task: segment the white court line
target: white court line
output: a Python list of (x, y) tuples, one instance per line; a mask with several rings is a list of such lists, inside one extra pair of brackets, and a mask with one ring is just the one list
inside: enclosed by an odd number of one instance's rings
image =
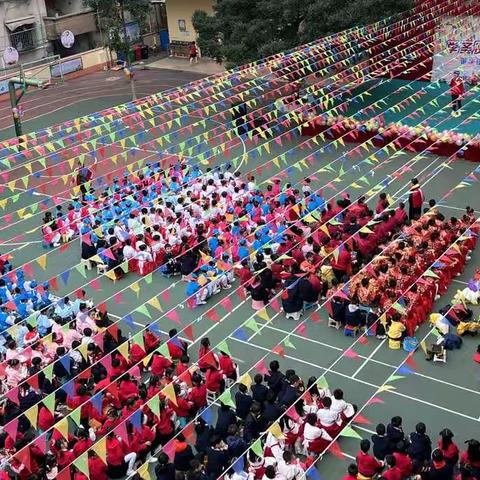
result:
[[(415, 402), (421, 403), (426, 405), (475, 422), (480, 422), (480, 419), (471, 416), (463, 413), (440, 406), (413, 396), (404, 394), (396, 390), (389, 390), (388, 393), (409, 399)], [(285, 358), (323, 370), (327, 370), (331, 373), (351, 380), (358, 383), (371, 387), (377, 390), (382, 386), (355, 378), (351, 376), (323, 366), (309, 362), (305, 360), (290, 356), (285, 354)], [(234, 340), (240, 343), (271, 353), (271, 349), (233, 337), (229, 337), (229, 339)]]
[[(344, 349), (312, 339), (294, 333), (290, 333), (287, 331), (268, 325), (266, 327), (284, 334), (288, 334), (293, 337), (308, 341), (312, 343), (327, 347), (334, 350), (343, 352)], [(472, 393), (480, 395), (480, 391), (470, 389), (466, 387), (448, 382), (437, 378), (426, 375), (415, 371), (413, 374), (414, 375), (436, 382), (440, 383)], [(368, 361), (396, 370), (398, 367), (373, 358)], [(366, 359), (368, 358), (359, 354), (359, 358)]]
[(451, 280), (456, 283), (458, 283), (464, 285), (468, 285), (468, 283), (460, 280), (455, 279)]
[(352, 378), (356, 378), (357, 374), (367, 365), (369, 361), (371, 361), (376, 354), (380, 348), (382, 348), (387, 339), (385, 337), (378, 345), (364, 361), (360, 367), (353, 373)]

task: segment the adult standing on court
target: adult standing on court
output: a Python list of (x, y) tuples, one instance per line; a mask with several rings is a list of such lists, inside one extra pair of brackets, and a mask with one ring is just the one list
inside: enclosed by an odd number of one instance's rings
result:
[(450, 83), (450, 90), (452, 101), (452, 116), (459, 117), (461, 114), (460, 110), (462, 106), (462, 99), (465, 92), (464, 82), (460, 75), (460, 71), (454, 71), (452, 79)]
[(196, 64), (197, 62), (198, 64), (198, 49), (195, 41), (193, 42), (192, 42), (190, 46), (189, 51), (190, 64), (192, 64), (194, 60)]
[(81, 190), (83, 196), (85, 195), (87, 191), (85, 185), (85, 183), (89, 182), (92, 178), (93, 174), (90, 168), (80, 161), (78, 164), (77, 175), (76, 182), (77, 180), (77, 186), (80, 186), (80, 192)]
[(409, 219), (412, 220), (419, 218), (421, 216), (423, 201), (424, 203), (424, 193), (420, 187), (419, 182), (417, 178), (413, 178), (411, 181), (411, 185), (409, 193)]

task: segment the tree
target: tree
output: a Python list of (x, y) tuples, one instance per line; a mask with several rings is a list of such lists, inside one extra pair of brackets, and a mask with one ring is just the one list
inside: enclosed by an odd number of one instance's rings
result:
[(84, 0), (85, 5), (97, 11), (104, 35), (106, 45), (112, 50), (123, 52), (126, 58), (130, 45), (124, 34), (125, 12), (128, 11), (133, 21), (137, 22), (141, 29), (146, 22), (150, 6), (149, 0)]
[(227, 66), (243, 64), (315, 40), (320, 37), (359, 25), (364, 25), (413, 7), (413, 0), (275, 0), (223, 0), (214, 6), (214, 16), (201, 11), (195, 11), (192, 22), (199, 36), (198, 42), (203, 54), (226, 62)]

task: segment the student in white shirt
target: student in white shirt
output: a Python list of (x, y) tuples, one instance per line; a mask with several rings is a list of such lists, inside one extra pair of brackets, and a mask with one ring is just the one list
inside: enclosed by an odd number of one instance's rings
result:
[(299, 464), (299, 462), (295, 459), (290, 451), (284, 451), (283, 454), (282, 459), (278, 461), (277, 466), (277, 471), (287, 480), (299, 480), (304, 478), (305, 471)]
[(307, 452), (310, 453), (319, 454), (323, 452), (329, 443), (332, 439), (328, 433), (324, 429), (317, 426), (317, 416), (314, 414), (307, 414), (304, 430), (304, 436), (303, 445)]

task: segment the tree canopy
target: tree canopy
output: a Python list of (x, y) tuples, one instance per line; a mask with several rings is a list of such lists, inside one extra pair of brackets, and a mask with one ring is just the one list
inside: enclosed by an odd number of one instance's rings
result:
[(192, 19), (194, 27), (199, 35), (198, 42), (203, 54), (224, 61), (229, 65), (238, 65), (310, 42), (318, 38), (356, 26), (363, 25), (377, 21), (383, 18), (412, 8), (414, 0), (239, 0), (222, 0), (215, 3), (213, 16), (201, 11), (196, 11)]
[(112, 50), (126, 52), (129, 46), (123, 34), (124, 14), (128, 12), (132, 21), (138, 22), (141, 28), (145, 24), (150, 7), (150, 0), (84, 0), (85, 5), (97, 11), (101, 22), (101, 27), (105, 34), (104, 41)]

